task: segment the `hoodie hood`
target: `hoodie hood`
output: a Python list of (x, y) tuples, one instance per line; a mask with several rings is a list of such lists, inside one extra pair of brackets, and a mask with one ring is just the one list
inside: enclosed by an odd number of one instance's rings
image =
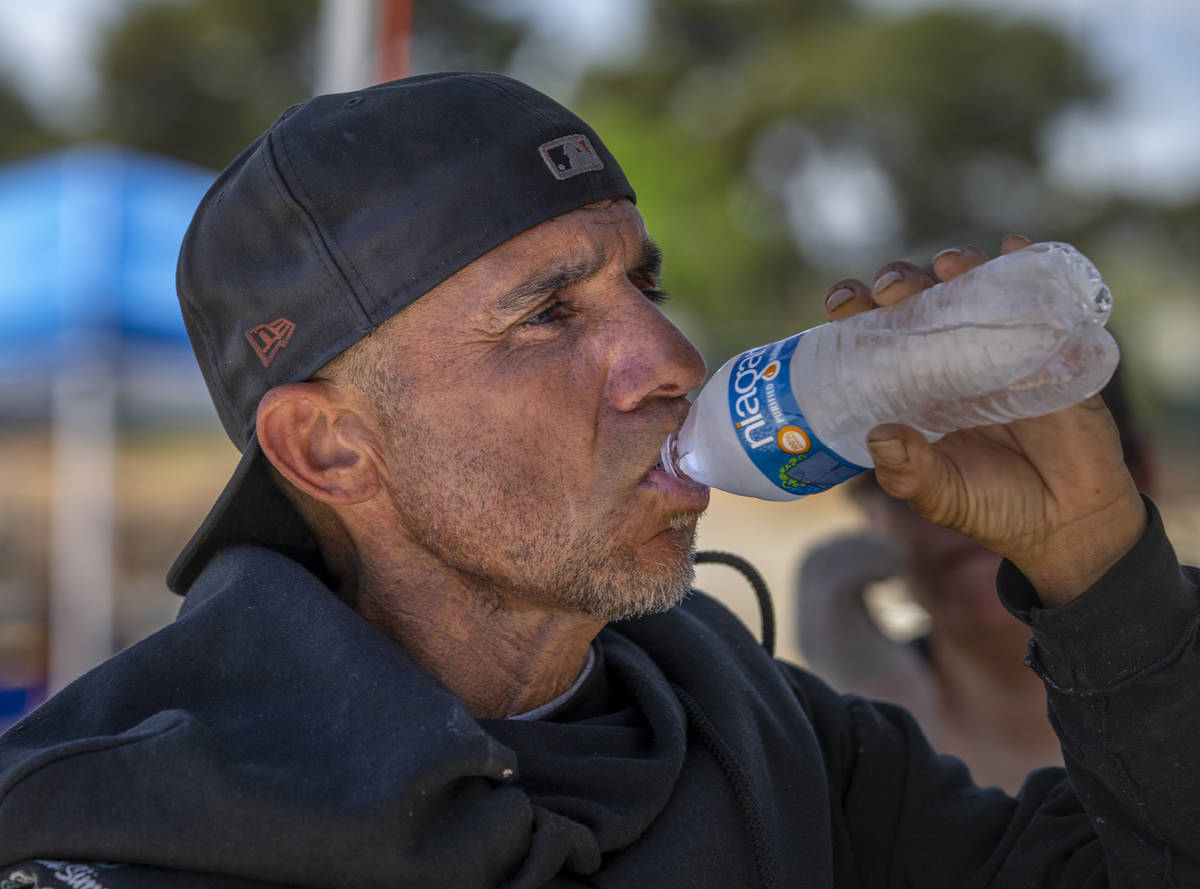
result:
[[(39, 858), (116, 861), (306, 886), (540, 886), (562, 873), (590, 874), (654, 840), (659, 855), (705, 845), (693, 830), (715, 824), (709, 808), (733, 813), (723, 830), (745, 838), (745, 828), (720, 765), (689, 747), (689, 717), (657, 660), (694, 660), (688, 669), (706, 677), (714, 664), (685, 609), (603, 630), (596, 667), (580, 692), (547, 721), (474, 720), (449, 690), (297, 564), (267, 549), (236, 546), (219, 555), (196, 583), (175, 623), (95, 669), (12, 729), (0, 744), (0, 863)], [(754, 875), (753, 853), (745, 841), (692, 856), (697, 865), (714, 874)], [(669, 639), (697, 651), (650, 655), (645, 643)], [(706, 779), (681, 792), (681, 773), (695, 764)], [(745, 656), (772, 663), (743, 628)], [(655, 885), (644, 861), (633, 868)]]

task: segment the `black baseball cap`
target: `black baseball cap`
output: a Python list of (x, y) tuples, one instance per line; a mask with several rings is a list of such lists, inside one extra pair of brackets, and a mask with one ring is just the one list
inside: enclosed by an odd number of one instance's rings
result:
[(512, 78), (490, 73), (444, 73), (410, 77), (350, 93), (319, 96), (290, 108), (223, 171), (202, 200), (184, 238), (177, 270), (177, 288), (185, 324), (197, 359), (226, 432), (243, 455), (225, 490), (168, 572), (168, 586), (183, 595), (215, 551), (237, 541), (262, 544), (308, 561), (316, 547), (303, 521), (273, 482), (255, 434), (256, 409), (265, 392), (279, 385), (309, 379), (322, 366), (431, 289), (495, 247), (542, 222), (595, 201), (636, 196), (614, 158), (587, 123), (547, 96)]

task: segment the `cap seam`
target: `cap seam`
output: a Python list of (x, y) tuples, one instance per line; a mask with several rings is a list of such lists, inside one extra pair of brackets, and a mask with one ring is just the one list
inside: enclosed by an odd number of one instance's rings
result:
[(537, 115), (544, 123), (553, 125), (556, 120), (540, 108), (536, 107), (514, 92), (507, 88), (506, 84), (495, 80), (479, 79), (479, 83), (502, 93), (513, 102), (528, 112)]
[[(207, 363), (220, 387), (223, 398), (224, 406), (216, 405), (218, 414), (228, 434), (230, 424), (238, 428), (236, 401), (233, 390), (230, 386), (225, 373), (225, 362), (218, 347), (221, 337), (210, 323), (205, 313), (199, 310), (197, 302), (192, 295), (191, 290), (184, 282), (180, 270), (181, 263), (177, 263), (177, 291), (192, 307), (191, 315), (194, 323), (202, 329), (203, 339), (201, 346), (208, 356)], [(231, 418), (231, 422), (226, 424), (225, 413)]]
[[(330, 247), (331, 241), (337, 248), (337, 253), (346, 259), (365, 292), (369, 291), (358, 272), (332, 236), (326, 236), (323, 225), (309, 206), (312, 202), (287, 154), (282, 135), (272, 132), (267, 141), (266, 148), (275, 164), (267, 166), (268, 180), (277, 194), (303, 222), (322, 265), (335, 286), (341, 282), (353, 298), (351, 302), (360, 322), (369, 328), (371, 313), (363, 304), (358, 291)], [(291, 180), (285, 174), (280, 161), (281, 157), (286, 162), (291, 174)], [(304, 194), (305, 200), (296, 195), (297, 189)], [(370, 300), (373, 306), (376, 302), (372, 295)]]

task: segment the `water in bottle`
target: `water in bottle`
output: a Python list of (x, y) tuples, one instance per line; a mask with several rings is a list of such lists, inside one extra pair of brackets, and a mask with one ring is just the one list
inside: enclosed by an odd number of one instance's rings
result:
[(724, 363), (700, 392), (683, 427), (663, 445), (663, 465), (667, 470), (733, 493), (773, 500), (787, 500), (828, 489), (871, 466), (865, 435), (876, 424), (895, 421), (916, 428), (931, 442), (954, 430), (1043, 415), (1068, 407), (1098, 392), (1113, 374), (1120, 354), (1105, 326), (1113, 302), (1093, 263), (1068, 244), (1038, 243), (993, 260), (901, 302), (824, 325), (745, 352)]

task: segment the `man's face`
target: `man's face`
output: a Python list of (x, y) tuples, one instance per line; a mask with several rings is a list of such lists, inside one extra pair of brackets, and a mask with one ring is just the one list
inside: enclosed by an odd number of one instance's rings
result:
[(394, 403), (386, 418), (385, 481), (402, 535), (502, 606), (567, 607), (608, 620), (671, 607), (683, 596), (691, 582), (691, 551), (696, 521), (708, 502), (708, 488), (671, 477), (656, 467), (662, 442), (687, 412), (686, 394), (704, 380), (704, 363), (695, 349), (655, 306), (659, 257), (633, 204), (624, 200), (591, 205), (539, 225), (485, 255), (400, 313), (387, 328), (388, 359), (396, 381)]

